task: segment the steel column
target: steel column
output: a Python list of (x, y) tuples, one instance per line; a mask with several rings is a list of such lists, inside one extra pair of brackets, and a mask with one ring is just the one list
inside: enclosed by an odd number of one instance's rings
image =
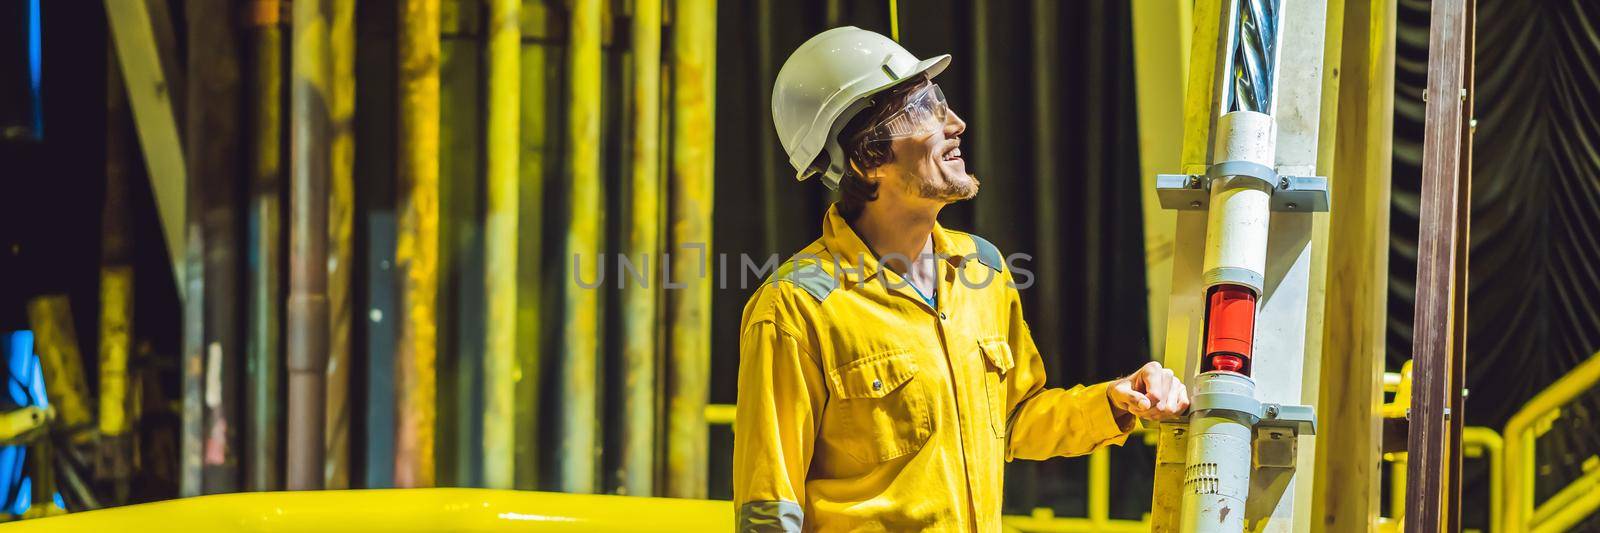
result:
[(131, 467), (131, 440), (127, 435), (130, 427), (127, 369), (132, 342), (134, 284), (133, 241), (129, 201), (133, 166), (137, 160), (134, 151), (130, 113), (116, 58), (111, 55), (107, 64), (106, 189), (101, 225), (100, 324), (98, 412), (99, 450), (95, 459), (95, 478), (110, 481), (112, 494), (106, 504), (119, 505), (127, 500)]
[(328, 85), (331, 72), (329, 60), (329, 31), (332, 13), (330, 0), (298, 0), (293, 3), (293, 23), (291, 96), (290, 271), (287, 311), (288, 418), (286, 476), (288, 490), (313, 490), (323, 488), (324, 422), (329, 323), (328, 288), (328, 207), (330, 158), (329, 141), (330, 126)]

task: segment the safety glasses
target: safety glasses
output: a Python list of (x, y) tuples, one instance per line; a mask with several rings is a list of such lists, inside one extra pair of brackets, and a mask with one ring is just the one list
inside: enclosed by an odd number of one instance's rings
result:
[(885, 141), (902, 138), (929, 135), (942, 129), (948, 114), (948, 105), (940, 87), (936, 84), (931, 83), (914, 94), (903, 109), (878, 124), (876, 128), (880, 133), (878, 140)]

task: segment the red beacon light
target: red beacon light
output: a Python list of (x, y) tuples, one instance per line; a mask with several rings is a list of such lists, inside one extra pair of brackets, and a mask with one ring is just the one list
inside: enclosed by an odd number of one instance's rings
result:
[(1252, 356), (1253, 338), (1256, 309), (1256, 296), (1253, 291), (1243, 286), (1225, 284), (1214, 287), (1208, 295), (1207, 327), (1205, 349), (1206, 358), (1210, 370), (1231, 372), (1248, 375), (1249, 360)]

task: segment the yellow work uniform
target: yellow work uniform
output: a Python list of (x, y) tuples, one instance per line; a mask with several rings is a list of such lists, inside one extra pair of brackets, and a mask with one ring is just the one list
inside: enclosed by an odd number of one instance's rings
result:
[(1024, 319), (1010, 270), (995, 247), (979, 237), (935, 226), (932, 236), (939, 278), (933, 307), (893, 270), (887, 270), (834, 209), (829, 209), (820, 238), (777, 269), (748, 301), (742, 316), (734, 456), (734, 497), (739, 531), (1000, 530), (1004, 461), (1085, 454), (1108, 444), (1121, 444), (1137, 423), (1132, 416), (1113, 417), (1106, 384), (1066, 389), (1045, 388), (1045, 368)]

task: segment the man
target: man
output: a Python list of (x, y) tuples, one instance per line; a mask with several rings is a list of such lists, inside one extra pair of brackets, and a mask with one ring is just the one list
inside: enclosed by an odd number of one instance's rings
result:
[(800, 180), (819, 174), (843, 196), (826, 214), (821, 237), (779, 268), (749, 300), (742, 317), (734, 460), (734, 493), (739, 531), (862, 530), (1000, 530), (1003, 461), (1084, 454), (1107, 444), (1121, 444), (1140, 418), (1165, 419), (1182, 413), (1189, 403), (1183, 384), (1155, 362), (1124, 379), (1069, 390), (1045, 388), (1044, 366), (1025, 323), (1011, 271), (996, 248), (983, 238), (942, 228), (936, 218), (943, 205), (975, 196), (980, 183), (966, 172), (959, 144), (966, 125), (946, 104), (934, 78), (950, 63), (948, 54), (921, 62), (893, 41), (871, 32), (845, 26), (819, 34), (799, 47), (780, 70), (773, 95), (774, 124)]

